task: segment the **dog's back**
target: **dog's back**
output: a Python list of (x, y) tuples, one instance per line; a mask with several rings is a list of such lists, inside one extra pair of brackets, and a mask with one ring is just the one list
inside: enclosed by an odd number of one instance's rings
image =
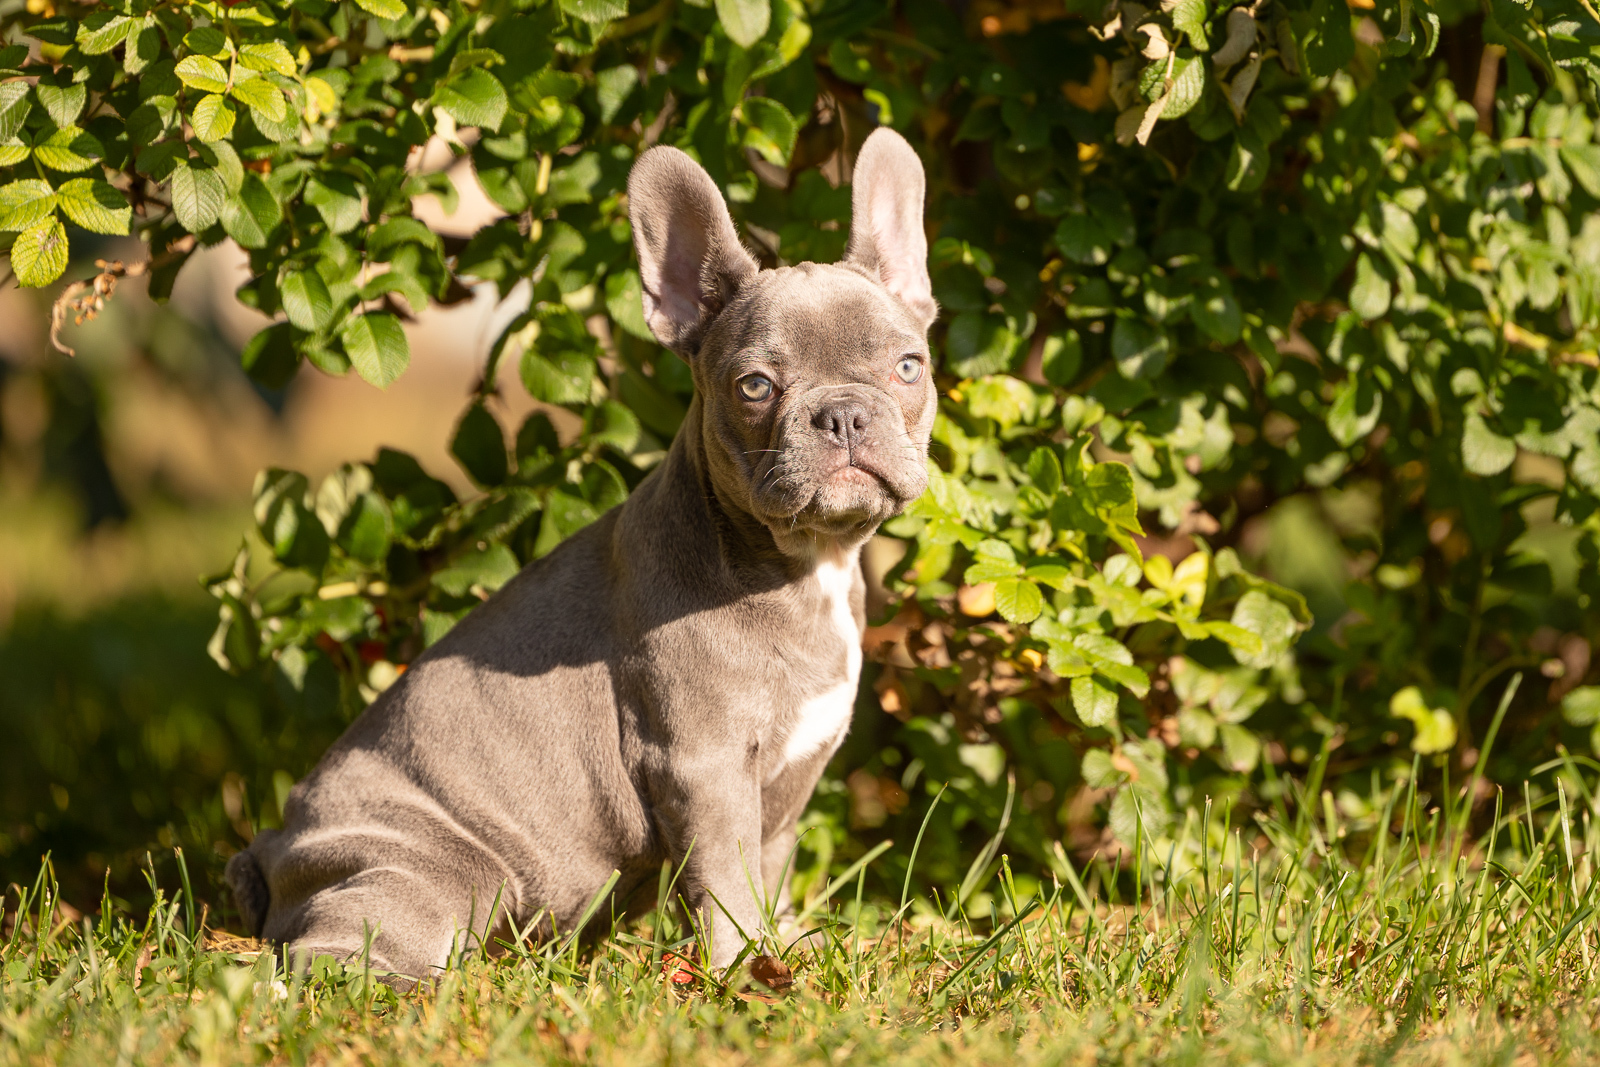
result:
[(360, 717), (289, 796), (282, 831), (266, 830), (228, 866), (228, 877), (246, 921), (257, 935), (345, 958), (362, 950), (365, 933), (348, 922), (351, 912), (383, 917), (371, 946), (374, 967), (422, 974), (448, 957), (456, 932), (483, 936), (498, 895), (499, 915), (525, 921), (533, 907), (548, 907), (563, 930), (588, 898), (580, 887), (601, 885), (620, 858), (654, 855), (645, 808), (624, 765), (613, 677), (616, 670), (607, 562), (619, 513), (613, 512), (523, 572), (436, 644)]

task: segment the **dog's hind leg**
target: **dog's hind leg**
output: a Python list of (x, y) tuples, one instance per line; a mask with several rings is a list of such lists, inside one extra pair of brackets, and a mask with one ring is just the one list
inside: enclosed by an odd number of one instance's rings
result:
[(257, 860), (250, 850), (246, 849), (233, 855), (226, 865), (225, 878), (232, 891), (246, 928), (252, 937), (261, 938), (270, 905), (270, 895), (267, 883)]
[(375, 971), (395, 973), (425, 980), (436, 976), (450, 964), (454, 955), (475, 950), (491, 924), (502, 916), (489, 916), (495, 900), (495, 892), (461, 886), (396, 867), (368, 868), (310, 895), (289, 915), (275, 916), (267, 935), (286, 944), (286, 956), (292, 965), (303, 966), (323, 954), (331, 955), (348, 966), (369, 966)]

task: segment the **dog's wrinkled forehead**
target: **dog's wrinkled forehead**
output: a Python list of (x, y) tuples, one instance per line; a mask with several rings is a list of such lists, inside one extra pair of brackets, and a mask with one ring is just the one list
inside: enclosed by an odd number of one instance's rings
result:
[(709, 365), (760, 357), (790, 374), (816, 378), (850, 378), (853, 372), (882, 376), (884, 358), (925, 350), (925, 331), (904, 306), (878, 285), (849, 268), (809, 263), (761, 272), (741, 289), (709, 334), (702, 352)]

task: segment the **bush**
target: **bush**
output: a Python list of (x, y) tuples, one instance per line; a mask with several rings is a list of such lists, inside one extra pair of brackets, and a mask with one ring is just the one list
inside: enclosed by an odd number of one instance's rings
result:
[(210, 621), (203, 602), (143, 595), (72, 620), (34, 606), (19, 611), (0, 638), (0, 735), (7, 739), (6, 772), (0, 779), (0, 885), (31, 885), (47, 852), (66, 898), (83, 907), (99, 899), (104, 885), (120, 896), (147, 904), (149, 892), (141, 875), (149, 851), (164, 882), (174, 877), (172, 847), (185, 849), (199, 889), (207, 889), (201, 874), (209, 867), (220, 876), (220, 863), (209, 859), (250, 833), (252, 822), (276, 814), (280, 798), (344, 727), (331, 705), (320, 719), (300, 703), (288, 704), (250, 680), (229, 678), (210, 662), (202, 649)]
[[(1297, 802), (1286, 775), (1385, 775), (1418, 758), (1447, 778), (1477, 764), (1508, 671), (1538, 669), (1551, 684), (1518, 689), (1492, 775), (1509, 781), (1600, 718), (1600, 690), (1584, 685), (1600, 589), (1600, 400), (1594, 332), (1600, 296), (1600, 145), (1593, 143), (1599, 28), (1585, 3), (1266, 1), (1230, 9), (1195, 0), (1162, 3), (815, 0), (664, 0), (633, 11), (621, 0), (521, 0), (476, 6), (383, 0), (102, 5), (78, 18), (43, 3), (4, 16), (15, 80), (0, 84), (12, 270), (25, 285), (54, 281), (69, 258), (65, 220), (99, 233), (136, 229), (151, 247), (151, 291), (161, 297), (193, 247), (230, 238), (249, 250), (253, 276), (239, 298), (278, 319), (244, 349), (243, 364), (263, 384), (283, 384), (302, 362), (385, 386), (407, 366), (403, 318), (490, 281), (504, 297), (531, 281), (531, 303), (498, 338), (452, 451), (482, 492), (462, 501), (408, 457), (389, 451), (313, 485), (291, 471), (262, 474), (255, 511), (273, 573), (254, 581), (248, 551), (211, 586), (223, 605), (212, 656), (350, 714), (514, 570), (620, 501), (658, 459), (686, 409), (690, 374), (644, 330), (622, 189), (630, 163), (648, 142), (680, 144), (713, 173), (765, 264), (837, 257), (847, 230), (852, 150), (880, 122), (905, 132), (927, 163), (942, 404), (931, 492), (885, 531), (906, 544), (849, 758), (857, 773), (820, 795), (816, 860), (867, 847), (844, 826), (910, 833), (940, 782), (952, 790), (927, 847), (937, 877), (951, 874), (957, 834), (1008, 830), (1013, 854), (1049, 866), (1058, 840), (1079, 851), (1164, 833), (1174, 814), (1212, 796), (1242, 814)], [(483, 191), (508, 214), (465, 240), (444, 240), (411, 217), (415, 197), (454, 198), (447, 178), (408, 166), (434, 135), (470, 156)], [(545, 409), (508, 436), (487, 402), (506, 358)], [(1264, 522), (1278, 530), (1268, 573), (1256, 558)]]

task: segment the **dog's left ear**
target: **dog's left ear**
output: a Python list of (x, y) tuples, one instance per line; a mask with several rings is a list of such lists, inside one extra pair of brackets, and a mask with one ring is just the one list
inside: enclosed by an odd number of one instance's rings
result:
[(921, 161), (905, 139), (889, 127), (879, 127), (865, 141), (856, 160), (853, 179), (851, 232), (844, 262), (874, 277), (912, 311), (926, 330), (939, 312), (932, 295), (927, 263), (928, 252), (923, 223), (925, 177)]

